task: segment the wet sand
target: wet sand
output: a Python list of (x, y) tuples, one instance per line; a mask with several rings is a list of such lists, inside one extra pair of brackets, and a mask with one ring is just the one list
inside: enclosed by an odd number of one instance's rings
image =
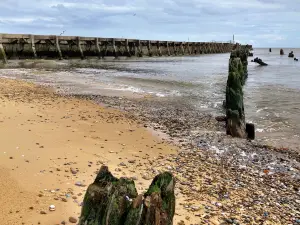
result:
[[(114, 175), (134, 177), (139, 192), (149, 185), (151, 180), (142, 179), (143, 174), (139, 174), (139, 170), (132, 167), (143, 168), (148, 163), (148, 159), (153, 159), (159, 156), (176, 152), (176, 147), (168, 145), (158, 136), (150, 132), (137, 120), (126, 114), (113, 109), (106, 109), (90, 101), (71, 98), (61, 97), (55, 94), (49, 89), (21, 81), (4, 79), (0, 79), (0, 141), (1, 145), (0, 160), (1, 196), (0, 219), (2, 225), (25, 224), (59, 224), (63, 221), (67, 222), (70, 216), (77, 218), (80, 212), (80, 205), (87, 187), (75, 186), (76, 181), (88, 186), (95, 178), (95, 173), (103, 164), (107, 164)], [(122, 162), (129, 165), (128, 160), (136, 160), (133, 166), (117, 166)], [(55, 205), (56, 210), (52, 212), (48, 211), (50, 205)]]

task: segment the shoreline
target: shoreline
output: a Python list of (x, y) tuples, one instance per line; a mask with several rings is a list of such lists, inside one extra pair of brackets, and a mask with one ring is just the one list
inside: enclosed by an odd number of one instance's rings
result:
[[(42, 100), (54, 95), (61, 100), (60, 107), (67, 105), (74, 109), (81, 109), (69, 105), (70, 101), (81, 107), (86, 106), (85, 110), (92, 106), (108, 112), (112, 111), (125, 120), (130, 121), (134, 124), (139, 120), (138, 129), (145, 131), (149, 141), (157, 135), (165, 139), (164, 143), (168, 146), (174, 144), (178, 146), (176, 151), (158, 149), (153, 145), (149, 152), (155, 149), (164, 155), (157, 154), (155, 159), (151, 157), (146, 157), (143, 167), (138, 167), (139, 172), (135, 186), (140, 187), (140, 180), (143, 184), (150, 181), (142, 178), (141, 176), (153, 178), (159, 171), (168, 170), (175, 174), (177, 178), (176, 192), (177, 202), (174, 220), (174, 224), (182, 220), (187, 224), (202, 224), (209, 221), (213, 224), (219, 224), (226, 220), (237, 220), (243, 224), (247, 223), (258, 224), (263, 221), (267, 224), (284, 224), (291, 221), (293, 216), (297, 220), (297, 203), (295, 200), (299, 194), (299, 164), (300, 160), (299, 153), (283, 148), (274, 148), (270, 146), (263, 146), (256, 142), (249, 142), (245, 140), (230, 138), (225, 135), (222, 123), (217, 122), (213, 116), (200, 114), (181, 104), (167, 104), (163, 100), (159, 101), (151, 98), (131, 99), (115, 97), (93, 96), (59, 96), (51, 92), (43, 93)], [(130, 176), (136, 176), (136, 168), (128, 162), (125, 169), (116, 162), (111, 161), (108, 165), (116, 176), (124, 175), (113, 170), (120, 169)], [(87, 165), (80, 165), (90, 180), (84, 184), (89, 185), (95, 176), (92, 170), (86, 169)], [(281, 208), (274, 203), (281, 205), (281, 196), (285, 196), (288, 191), (287, 200), (290, 208)], [(29, 91), (38, 91), (33, 88), (37, 86), (16, 80), (11, 83), (27, 84), (33, 89)], [(42, 106), (43, 110), (48, 106), (55, 107), (55, 103), (46, 102)], [(118, 121), (110, 121), (107, 127), (112, 126)], [(35, 100), (37, 96), (31, 96), (34, 98), (28, 100), (38, 104)], [(87, 161), (94, 155), (84, 155)], [(246, 218), (240, 207), (248, 212)], [(66, 131), (61, 128), (57, 132), (62, 134)], [(61, 110), (53, 112), (53, 115), (62, 113)], [(76, 153), (83, 155), (81, 151), (76, 150)], [(271, 188), (274, 195), (269, 196)], [(122, 158), (128, 156), (128, 152), (126, 152)], [(94, 168), (100, 169), (100, 163)], [(117, 144), (116, 149), (123, 148)], [(105, 104), (105, 108), (98, 105)], [(272, 201), (272, 205), (265, 205)], [(131, 139), (128, 144), (133, 144)], [(138, 152), (139, 158), (143, 157)], [(289, 215), (290, 210), (294, 215)], [(65, 213), (64, 220), (68, 217)], [(38, 216), (43, 219), (43, 214)], [(79, 144), (77, 139), (75, 146)], [(114, 153), (106, 153), (110, 156)], [(67, 204), (73, 204), (70, 200)], [(296, 160), (293, 165), (292, 159)], [(112, 108), (117, 106), (117, 110)]]
[[(59, 62), (43, 60), (29, 61), (19, 60), (18, 63), (29, 64), (27, 68), (4, 69), (1, 74), (10, 77), (34, 82), (39, 85), (45, 85), (56, 88), (57, 93), (75, 95), (79, 94), (92, 96), (94, 95), (115, 97), (113, 96), (123, 97), (127, 99), (136, 98), (143, 98), (146, 96), (151, 98), (164, 99), (176, 102), (175, 98), (186, 105), (186, 101), (190, 102), (190, 106), (196, 106), (190, 110), (197, 110), (202, 114), (209, 113), (216, 116), (223, 113), (221, 107), (224, 98), (219, 89), (226, 89), (222, 86), (224, 82), (217, 81), (217, 90), (216, 99), (200, 93), (199, 99), (191, 93), (184, 94), (190, 82), (176, 83), (174, 88), (169, 88), (173, 81), (165, 83), (164, 79), (155, 79), (153, 83), (151, 75), (145, 74), (145, 79), (138, 77), (134, 79), (134, 74), (127, 76), (118, 73), (127, 72), (141, 74), (135, 66), (130, 67), (125, 66), (121, 63), (101, 65), (83, 64), (81, 65), (74, 63), (75, 68), (80, 67), (78, 71), (68, 64), (65, 68), (61, 65), (67, 62)], [(263, 91), (264, 87), (261, 87), (257, 90), (250, 85), (255, 75), (249, 78), (249, 87), (245, 86), (247, 99), (245, 108), (247, 122), (256, 124), (256, 139), (268, 145), (297, 149), (300, 153), (299, 140), (299, 128), (297, 114), (298, 116), (299, 102), (295, 97), (299, 93), (298, 89), (289, 88), (285, 89), (276, 85), (266, 86), (267, 91)], [(272, 89), (277, 93), (274, 98), (268, 98)], [(156, 86), (159, 82), (161, 87), (151, 89), (150, 86)], [(197, 89), (195, 85), (193, 92), (201, 88), (202, 84)], [(164, 92), (163, 88), (164, 85), (168, 86)], [(178, 90), (178, 95), (171, 89)], [(180, 85), (184, 85), (184, 89), (180, 89)], [(291, 99), (287, 100), (290, 93)], [(250, 67), (250, 69), (254, 72), (254, 68)], [(159, 80), (163, 81), (161, 84)]]

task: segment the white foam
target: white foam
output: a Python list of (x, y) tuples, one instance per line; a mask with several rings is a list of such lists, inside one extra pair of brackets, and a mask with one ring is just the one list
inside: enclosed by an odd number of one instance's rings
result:
[(224, 150), (221, 150), (215, 146), (211, 146), (210, 150), (211, 148), (211, 150), (217, 152), (215, 153), (220, 154), (224, 153)]
[(201, 103), (200, 108), (206, 108), (204, 109), (208, 108), (208, 105), (202, 104)]
[(257, 113), (262, 111), (268, 109), (268, 107), (263, 107), (265, 108), (261, 108), (256, 111)]
[(131, 86), (128, 86), (124, 87), (119, 87), (121, 88), (113, 87), (107, 87), (103, 89), (107, 89), (119, 91), (129, 91), (135, 93), (145, 93), (145, 91), (140, 88), (135, 87)]
[(156, 93), (155, 95), (158, 97), (165, 97), (166, 95), (162, 93)]

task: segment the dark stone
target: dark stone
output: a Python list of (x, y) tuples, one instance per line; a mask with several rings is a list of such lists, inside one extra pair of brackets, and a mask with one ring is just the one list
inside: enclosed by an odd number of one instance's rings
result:
[(251, 123), (246, 123), (246, 128), (247, 138), (251, 140), (254, 140), (255, 138), (255, 125)]
[(220, 122), (223, 122), (227, 120), (225, 119), (227, 119), (225, 115), (223, 116), (216, 116), (215, 119)]

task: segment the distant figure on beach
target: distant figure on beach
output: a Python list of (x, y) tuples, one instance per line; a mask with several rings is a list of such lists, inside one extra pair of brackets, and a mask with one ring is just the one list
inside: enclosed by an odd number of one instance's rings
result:
[(280, 55), (284, 55), (284, 53), (283, 49), (280, 49)]
[(288, 57), (293, 58), (294, 58), (294, 54), (292, 50), (288, 55)]
[(298, 59), (296, 58), (294, 58), (294, 61), (298, 61)]
[(256, 57), (253, 61), (252, 59), (251, 62), (254, 62), (259, 64), (263, 66), (267, 66), (268, 64), (262, 61), (260, 58)]
[(269, 48), (269, 52), (272, 52), (272, 50), (273, 49)]

